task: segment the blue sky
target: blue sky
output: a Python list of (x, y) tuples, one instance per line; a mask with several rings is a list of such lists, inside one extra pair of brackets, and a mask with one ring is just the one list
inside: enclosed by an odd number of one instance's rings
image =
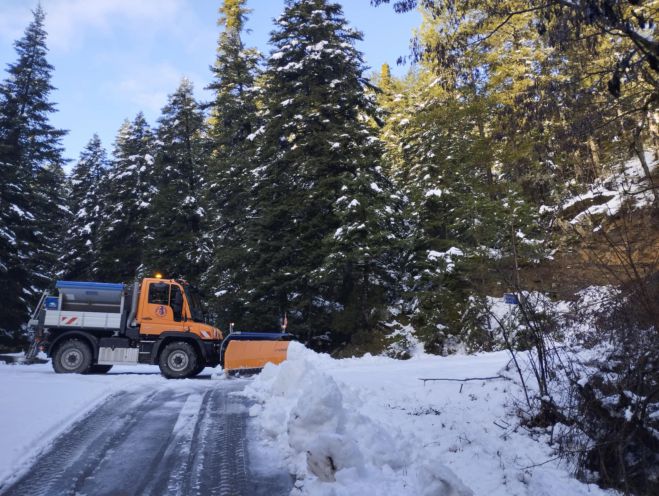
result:
[[(51, 96), (60, 111), (51, 118), (55, 126), (69, 130), (69, 135), (63, 140), (67, 158), (75, 159), (94, 132), (98, 133), (109, 152), (120, 124), (126, 118), (132, 119), (139, 110), (143, 111), (151, 124), (155, 124), (160, 109), (184, 76), (193, 80), (198, 98), (207, 99), (210, 95), (202, 90), (210, 81), (209, 66), (213, 63), (218, 35), (217, 12), (221, 0), (40, 0), (46, 14), (50, 63), (54, 65), (53, 84), (59, 89)], [(371, 7), (369, 0), (342, 0), (346, 17), (352, 25), (364, 33), (364, 40), (359, 47), (365, 54), (367, 64), (376, 70), (385, 62), (390, 63), (395, 74), (403, 74), (408, 68), (394, 65), (399, 55), (406, 55), (412, 31), (420, 22), (419, 14), (395, 14), (391, 6)], [(30, 10), (36, 6), (37, 0), (1, 0), (0, 5), (0, 63), (3, 69), (16, 58), (12, 42), (21, 36), (31, 17)], [(253, 10), (248, 25), (247, 43), (269, 54), (268, 36), (273, 27), (271, 20), (283, 11), (284, 0), (248, 0), (248, 6)]]

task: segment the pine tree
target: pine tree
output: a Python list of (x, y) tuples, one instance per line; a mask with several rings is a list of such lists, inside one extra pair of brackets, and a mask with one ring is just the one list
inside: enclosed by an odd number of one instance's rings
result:
[(258, 93), (255, 82), (260, 54), (254, 49), (246, 48), (241, 38), (248, 12), (245, 6), (245, 0), (225, 0), (221, 8), (219, 24), (224, 27), (218, 42), (216, 63), (213, 67), (214, 81), (208, 88), (214, 92), (215, 97), (211, 105), (210, 127), (209, 131), (212, 147), (207, 174), (207, 201), (209, 225), (214, 246), (212, 262), (204, 277), (204, 286), (213, 294), (221, 295), (214, 306), (220, 320), (225, 324), (241, 315), (240, 292), (244, 281), (243, 274), (246, 261), (244, 250), (244, 226), (250, 200), (252, 160), (255, 148), (254, 134), (260, 125), (257, 115), (257, 99)]
[(107, 155), (99, 136), (95, 134), (81, 153), (79, 160), (73, 168), (69, 181), (70, 185), (69, 208), (72, 213), (73, 218), (71, 226), (67, 231), (63, 259), (65, 278), (76, 280), (93, 280), (96, 276), (93, 271), (98, 252), (99, 229), (101, 224), (104, 205), (106, 178), (108, 163)]
[(154, 166), (157, 192), (154, 197), (149, 219), (149, 229), (152, 233), (145, 249), (145, 262), (148, 269), (161, 272), (169, 277), (181, 277), (196, 282), (203, 271), (207, 262), (208, 254), (203, 233), (205, 229), (205, 212), (202, 195), (204, 188), (203, 180), (207, 157), (207, 141), (203, 114), (194, 98), (192, 84), (185, 78), (175, 93), (169, 97), (167, 105), (163, 108), (157, 133), (158, 149)]
[[(512, 230), (527, 238), (537, 238), (540, 234), (532, 204), (520, 194), (519, 184), (501, 172), (502, 164), (496, 160), (508, 149), (501, 145), (492, 130), (498, 116), (488, 96), (468, 86), (443, 85), (430, 64), (421, 64), (416, 75), (405, 80), (395, 99), (385, 93), (379, 97), (389, 116), (383, 134), (388, 150), (387, 156), (394, 179), (409, 200), (404, 214), (411, 227), (410, 247), (411, 256), (405, 269), (407, 298), (414, 310), (410, 317), (419, 337), (423, 339), (428, 351), (443, 353), (459, 342), (477, 348), (490, 346), (489, 335), (470, 317), (478, 315), (473, 308), (480, 289), (490, 281), (492, 273), (510, 263)], [(504, 93), (496, 96), (498, 103), (510, 96)], [(519, 256), (523, 258), (530, 250), (519, 249)]]
[(0, 86), (0, 251), (0, 290), (5, 297), (0, 314), (0, 327), (14, 332), (26, 321), (28, 310), (41, 290), (48, 286), (55, 272), (63, 234), (60, 226), (68, 221), (63, 199), (65, 195), (61, 139), (66, 132), (54, 128), (49, 122), (49, 115), (55, 112), (55, 105), (48, 99), (53, 88), (50, 82), (53, 68), (47, 61), (46, 33), (43, 26), (45, 14), (39, 6), (23, 37), (15, 42), (18, 60), (7, 67), (8, 76)]
[(362, 56), (353, 45), (362, 35), (347, 26), (340, 5), (324, 0), (290, 0), (270, 37), (273, 48), (264, 77), (264, 126), (258, 137), (257, 168), (253, 170), (254, 197), (247, 226), (247, 241), (244, 250), (250, 262), (244, 276), (248, 284), (249, 314), (256, 325), (267, 314), (273, 320), (287, 312), (293, 330), (312, 338), (325, 333), (338, 342), (374, 326), (391, 284), (392, 247), (397, 214), (397, 198), (382, 173), (379, 162), (381, 147), (370, 123), (375, 111), (372, 99), (367, 93)]
[(103, 200), (105, 204), (101, 226), (97, 261), (93, 271), (98, 279), (110, 281), (129, 281), (144, 272), (144, 249), (150, 241), (151, 231), (148, 221), (150, 215), (152, 200), (156, 192), (154, 173), (154, 141), (152, 132), (142, 113), (138, 113), (133, 122), (125, 121), (119, 130), (113, 154), (114, 158), (108, 177), (107, 192)]

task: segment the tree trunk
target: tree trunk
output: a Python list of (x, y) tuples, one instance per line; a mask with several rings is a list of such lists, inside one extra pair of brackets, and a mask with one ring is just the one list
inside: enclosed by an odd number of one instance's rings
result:
[(642, 138), (640, 132), (636, 132), (634, 138), (634, 149), (638, 157), (642, 167), (647, 180), (652, 192), (654, 200), (654, 206), (659, 208), (659, 193), (654, 183), (650, 169), (648, 164), (645, 158), (645, 152)]
[(602, 171), (601, 166), (601, 161), (599, 151), (599, 146), (591, 135), (587, 140), (587, 144), (590, 152), (594, 175), (595, 179), (596, 178), (600, 177)]
[(648, 114), (649, 129), (650, 135), (650, 140), (655, 161), (659, 160), (659, 112), (650, 111)]

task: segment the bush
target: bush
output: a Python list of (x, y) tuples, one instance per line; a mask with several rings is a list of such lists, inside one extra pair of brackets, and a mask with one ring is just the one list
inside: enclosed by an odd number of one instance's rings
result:
[(569, 419), (574, 426), (559, 439), (564, 453), (576, 452), (580, 475), (595, 473), (600, 484), (622, 490), (626, 493), (642, 495), (659, 494), (659, 337), (657, 323), (659, 312), (659, 273), (626, 286), (605, 311), (608, 318), (600, 321), (600, 337), (606, 345), (599, 348), (604, 351), (601, 356), (587, 361), (579, 373), (574, 374), (570, 386), (570, 396), (575, 403)]

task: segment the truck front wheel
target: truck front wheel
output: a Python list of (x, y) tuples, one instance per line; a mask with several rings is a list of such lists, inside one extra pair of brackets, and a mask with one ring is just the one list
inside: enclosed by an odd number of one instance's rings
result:
[(195, 377), (201, 373), (206, 367), (206, 363), (202, 360), (200, 360), (196, 368), (192, 372), (189, 377)]
[(159, 366), (163, 376), (170, 379), (176, 379), (190, 377), (197, 370), (200, 360), (195, 349), (191, 344), (182, 341), (178, 341), (166, 345), (161, 354), (159, 360)]
[(53, 357), (52, 364), (56, 373), (84, 373), (89, 370), (92, 362), (92, 352), (88, 345), (79, 339), (69, 339), (61, 344), (57, 349)]

